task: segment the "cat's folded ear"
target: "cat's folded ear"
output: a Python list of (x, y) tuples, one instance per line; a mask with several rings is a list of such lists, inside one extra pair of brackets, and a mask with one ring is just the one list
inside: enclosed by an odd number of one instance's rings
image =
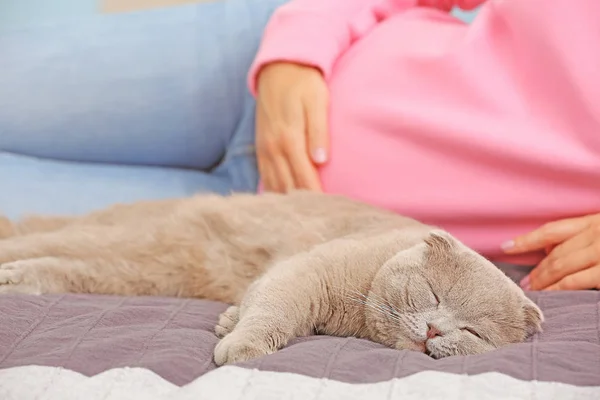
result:
[(443, 251), (447, 251), (451, 250), (454, 246), (454, 240), (452, 236), (447, 232), (440, 229), (435, 229), (430, 232), (428, 237), (424, 240), (427, 245), (431, 248), (435, 250)]
[(537, 305), (530, 300), (528, 299), (523, 307), (523, 311), (524, 319), (527, 335), (532, 335), (541, 331), (544, 320), (543, 314)]

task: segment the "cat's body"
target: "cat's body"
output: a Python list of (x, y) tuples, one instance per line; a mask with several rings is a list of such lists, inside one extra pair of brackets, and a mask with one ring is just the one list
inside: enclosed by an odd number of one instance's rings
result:
[(339, 197), (299, 192), (289, 195), (196, 196), (191, 198), (124, 205), (76, 218), (33, 217), (14, 224), (0, 219), (0, 291), (1, 292), (50, 293), (69, 292), (127, 295), (159, 295), (206, 298), (236, 304), (221, 316), (216, 333), (223, 338), (215, 350), (215, 361), (220, 364), (244, 360), (272, 352), (285, 345), (290, 338), (315, 332), (335, 335), (364, 337), (390, 346), (428, 352), (434, 357), (479, 353), (509, 343), (522, 341), (531, 333), (539, 330), (542, 317), (539, 309), (524, 296), (520, 289), (491, 264), (446, 233), (404, 217)]

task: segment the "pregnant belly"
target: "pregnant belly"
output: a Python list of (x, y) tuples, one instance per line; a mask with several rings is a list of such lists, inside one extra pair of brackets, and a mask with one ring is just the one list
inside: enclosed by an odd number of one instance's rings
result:
[(529, 263), (539, 260), (539, 254), (523, 259), (503, 259), (499, 245), (504, 241), (554, 219), (600, 211), (600, 158), (576, 136), (568, 134), (564, 124), (533, 118), (522, 111), (519, 97), (508, 88), (485, 82), (479, 83), (455, 68), (455, 44), (426, 54), (403, 46), (386, 47), (374, 31), (353, 47), (339, 62), (330, 80), (330, 118), (331, 160), (320, 172), (326, 192), (346, 195), (445, 228), (472, 247), (493, 259)]

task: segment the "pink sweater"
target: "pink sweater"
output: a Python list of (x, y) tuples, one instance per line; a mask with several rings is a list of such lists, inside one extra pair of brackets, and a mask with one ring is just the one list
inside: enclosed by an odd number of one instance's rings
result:
[[(350, 196), (442, 227), (491, 259), (522, 263), (538, 262), (541, 253), (519, 258), (502, 257), (501, 243), (555, 219), (600, 212), (600, 0), (367, 0), (293, 0), (277, 11), (269, 24), (249, 78), (252, 91), (259, 68), (272, 61), (284, 60), (319, 66), (328, 81), (331, 96), (330, 119), (331, 152), (329, 164), (322, 168), (321, 176), (325, 191)], [(484, 3), (475, 21), (468, 26), (447, 13), (454, 5), (469, 10)]]

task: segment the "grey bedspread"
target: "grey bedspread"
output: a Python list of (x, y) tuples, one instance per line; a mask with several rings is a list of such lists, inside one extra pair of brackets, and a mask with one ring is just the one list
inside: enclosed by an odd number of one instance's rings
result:
[[(63, 394), (53, 397), (48, 394), (60, 387), (60, 379), (75, 380), (85, 387), (101, 387), (108, 392), (97, 398), (117, 398), (119, 384), (93, 385), (85, 377), (110, 378), (114, 371), (122, 371), (111, 379), (140, 380), (139, 373), (158, 382), (144, 384), (146, 389), (156, 386), (151, 393), (162, 393), (158, 386), (174, 389), (197, 387), (206, 396), (222, 380), (228, 381), (228, 390), (239, 386), (232, 398), (251, 396), (252, 388), (267, 396), (269, 389), (281, 394), (298, 395), (298, 388), (317, 387), (314, 395), (304, 393), (302, 399), (317, 398), (330, 390), (341, 398), (364, 398), (364, 390), (370, 391), (368, 398), (376, 399), (381, 385), (387, 385), (384, 399), (399, 390), (407, 398), (435, 398), (434, 392), (445, 398), (454, 398), (452, 393), (461, 392), (459, 398), (506, 398), (508, 389), (514, 398), (546, 398), (545, 389), (561, 398), (600, 398), (600, 293), (591, 292), (531, 293), (531, 297), (543, 310), (547, 319), (544, 331), (526, 343), (509, 346), (484, 355), (434, 360), (420, 353), (393, 350), (365, 340), (319, 336), (297, 339), (280, 352), (248, 363), (216, 370), (211, 358), (217, 339), (212, 332), (218, 315), (226, 308), (225, 304), (207, 301), (164, 298), (127, 298), (79, 295), (25, 296), (6, 295), (0, 297), (0, 399), (28, 400), (44, 392), (48, 398), (71, 398)], [(25, 396), (24, 387), (14, 381), (21, 379), (27, 390), (39, 386), (35, 395)], [(419, 393), (409, 390), (413, 385), (423, 385)], [(88, 391), (87, 396), (73, 398), (96, 399)], [(498, 397), (485, 397), (500, 390)], [(31, 374), (37, 378), (35, 383), (29, 382)], [(229, 399), (223, 393), (214, 396)], [(172, 392), (169, 398), (178, 398)]]

